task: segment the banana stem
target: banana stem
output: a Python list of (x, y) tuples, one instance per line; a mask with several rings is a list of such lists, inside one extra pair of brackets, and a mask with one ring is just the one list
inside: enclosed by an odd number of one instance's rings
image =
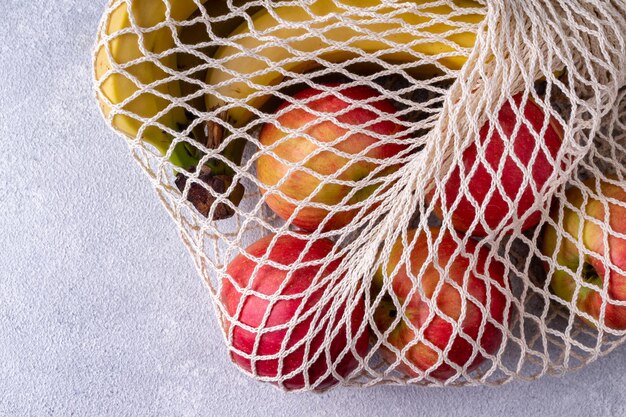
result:
[[(237, 166), (241, 164), (243, 153), (245, 146), (246, 142), (244, 138), (239, 138), (233, 140), (227, 145), (222, 153), (223, 156)], [(235, 172), (232, 167), (225, 163), (221, 161), (214, 161), (218, 163), (212, 168), (217, 174), (222, 174), (230, 176), (234, 176)]]
[[(197, 177), (205, 186), (194, 183), (190, 185), (185, 196), (203, 216), (207, 217), (212, 210), (212, 220), (227, 219), (235, 213), (234, 207), (238, 206), (242, 199), (245, 191), (244, 187), (239, 183), (233, 185), (235, 170), (227, 163), (219, 159), (212, 158), (201, 167)], [(187, 146), (179, 150), (177, 145), (169, 161), (191, 172), (195, 172), (202, 153), (197, 149), (190, 151)], [(234, 140), (227, 145), (221, 154), (235, 165), (240, 165), (246, 141), (240, 138)], [(179, 172), (175, 182), (181, 193), (186, 188), (187, 178), (183, 173)], [(214, 194), (223, 194), (230, 190), (227, 199), (232, 203), (218, 202)], [(176, 162), (186, 163), (194, 161), (191, 165), (180, 165)], [(212, 188), (212, 194), (206, 187)]]
[[(174, 148), (169, 159), (169, 162), (178, 167), (186, 169), (197, 166), (199, 159), (194, 154), (194, 152), (190, 152), (188, 143), (183, 142), (179, 142)], [(167, 149), (162, 149), (161, 151), (164, 155), (167, 151)]]

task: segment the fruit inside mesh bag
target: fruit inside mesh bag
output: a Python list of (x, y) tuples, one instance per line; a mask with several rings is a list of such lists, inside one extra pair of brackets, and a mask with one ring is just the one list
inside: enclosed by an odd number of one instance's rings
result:
[[(386, 335), (380, 350), (388, 362), (412, 377), (427, 375), (441, 379), (453, 377), (460, 370), (471, 371), (480, 365), (488, 355), (495, 355), (501, 346), (507, 322), (507, 306), (504, 268), (502, 264), (489, 257), (489, 251), (483, 247), (478, 247), (475, 241), (467, 238), (460, 245), (450, 232), (431, 229), (427, 232), (412, 230), (406, 235), (407, 247), (400, 236), (394, 245), (388, 259), (384, 259), (373, 280), (375, 314), (374, 318), (377, 331)], [(475, 266), (471, 268), (470, 256), (475, 258)]]

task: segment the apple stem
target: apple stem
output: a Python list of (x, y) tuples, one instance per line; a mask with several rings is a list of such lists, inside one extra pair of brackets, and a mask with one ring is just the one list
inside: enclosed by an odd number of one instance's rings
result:
[(586, 262), (583, 265), (582, 271), (582, 275), (583, 279), (587, 282), (593, 282), (599, 278), (597, 271), (590, 263)]

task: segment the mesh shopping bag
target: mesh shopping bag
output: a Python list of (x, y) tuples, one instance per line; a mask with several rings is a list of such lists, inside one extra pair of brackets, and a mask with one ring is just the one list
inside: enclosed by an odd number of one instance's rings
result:
[(498, 385), (514, 379), (532, 379), (581, 367), (613, 349), (625, 339), (626, 317), (626, 3), (619, 1), (397, 0), (309, 0), (289, 1), (113, 0), (104, 11), (94, 52), (95, 92), (105, 119), (127, 142), (180, 231), (180, 235), (208, 288), (231, 359), (245, 373), (286, 390), (323, 390), (336, 385), (367, 386), (384, 383), (432, 385)]

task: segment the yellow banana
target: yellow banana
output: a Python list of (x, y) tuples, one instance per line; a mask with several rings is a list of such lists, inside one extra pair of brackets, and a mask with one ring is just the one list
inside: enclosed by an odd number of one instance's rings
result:
[[(154, 90), (167, 96), (180, 97), (180, 86), (178, 81), (167, 80), (171, 76), (156, 64), (147, 59), (140, 45), (150, 54), (168, 53), (174, 46), (172, 30), (167, 26), (151, 29), (166, 20), (165, 2), (152, 0), (133, 0), (130, 15), (127, 2), (121, 2), (109, 15), (103, 27), (95, 60), (95, 79), (99, 82), (98, 99), (103, 113), (107, 118), (112, 110), (112, 105), (119, 105), (133, 95), (139, 93), (135, 98), (124, 104), (122, 109), (143, 118), (152, 118), (163, 112), (172, 103), (167, 99), (142, 89), (151, 84)], [(173, 137), (156, 126), (149, 125), (142, 131), (142, 139), (156, 147), (160, 152), (165, 153), (169, 148)], [(134, 139), (137, 135), (144, 123), (132, 117), (118, 113), (112, 119), (113, 127)], [(177, 21), (187, 20), (199, 7), (194, 0), (170, 0), (170, 17)], [(180, 130), (180, 126), (186, 126), (188, 121), (182, 108), (174, 107), (160, 116), (157, 121), (165, 126), (174, 130)], [(173, 150), (170, 161), (176, 165), (186, 168), (197, 165), (197, 158), (192, 157), (182, 142)], [(176, 70), (176, 55), (170, 52), (158, 60), (162, 66)], [(139, 28), (146, 29), (140, 38), (134, 31), (116, 35), (120, 31), (131, 28), (131, 14)], [(118, 72), (110, 72), (114, 67), (114, 63), (118, 65), (132, 64), (124, 69), (128, 76)], [(107, 41), (104, 36), (116, 36)], [(200, 4), (207, 0), (199, 0)], [(135, 84), (134, 77), (139, 84)]]
[[(284, 6), (273, 9), (271, 13), (264, 9), (252, 16), (254, 31), (264, 36), (252, 33), (247, 23), (243, 23), (228, 37), (236, 44), (222, 46), (213, 56), (221, 65), (207, 71), (207, 84), (213, 86), (215, 93), (205, 95), (207, 109), (216, 109), (226, 104), (238, 102), (244, 104), (231, 107), (228, 111), (228, 118), (235, 127), (245, 126), (254, 114), (247, 106), (259, 109), (270, 97), (261, 90), (262, 86), (278, 85), (285, 78), (284, 73), (297, 73), (316, 68), (320, 65), (316, 60), (302, 58), (297, 55), (321, 51), (315, 57), (330, 62), (343, 62), (354, 57), (374, 54), (389, 62), (415, 62), (420, 55), (452, 54), (436, 59), (441, 65), (454, 70), (460, 69), (466, 60), (465, 56), (454, 53), (457, 49), (443, 42), (410, 43), (417, 41), (416, 36), (403, 29), (404, 25), (418, 25), (423, 33), (444, 33), (456, 28), (443, 23), (435, 22), (425, 14), (450, 15), (453, 9), (448, 6), (426, 6), (433, 0), (403, 0), (402, 3), (416, 3), (422, 6), (419, 12), (401, 12), (388, 22), (371, 23), (371, 18), (352, 13), (340, 6), (364, 7), (381, 6), (381, 0), (315, 0), (308, 10), (300, 6)], [(464, 48), (471, 48), (475, 42), (475, 33), (469, 31), (445, 35), (446, 40)], [(465, 12), (449, 17), (451, 21), (476, 24), (485, 19), (483, 14)], [(481, 8), (477, 2), (470, 0), (454, 0), (455, 8)], [(341, 25), (337, 16), (348, 16), (352, 22), (362, 21), (362, 26), (357, 28)], [(273, 43), (265, 48), (266, 36), (281, 39), (290, 49)], [(400, 45), (411, 44), (408, 51), (392, 50), (390, 45)], [(280, 21), (298, 23), (299, 28), (289, 27)], [(324, 52), (332, 43), (340, 44), (331, 52)], [(388, 13), (394, 9), (381, 8), (378, 13)], [(324, 36), (312, 35), (311, 31), (321, 31)], [(369, 33), (377, 35), (381, 40), (374, 39)], [(326, 30), (330, 25), (338, 25), (332, 29)]]

